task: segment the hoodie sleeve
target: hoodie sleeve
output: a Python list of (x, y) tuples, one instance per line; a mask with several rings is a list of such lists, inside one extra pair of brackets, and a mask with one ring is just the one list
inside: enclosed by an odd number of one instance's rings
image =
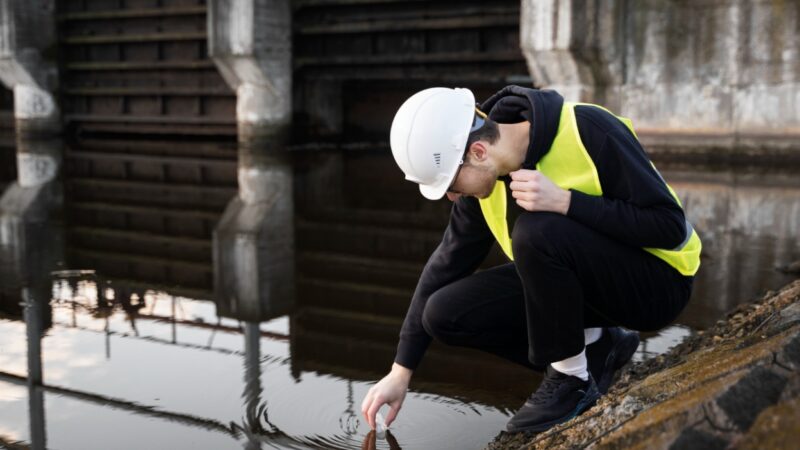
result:
[(481, 214), (477, 198), (460, 197), (453, 205), (448, 226), (441, 242), (429, 259), (422, 272), (402, 327), (395, 362), (412, 370), (416, 369), (432, 339), (426, 332), (422, 324), (423, 311), (429, 297), (440, 288), (474, 272), (485, 258), (493, 243), (494, 239)]
[(640, 143), (625, 125), (608, 112), (592, 106), (577, 106), (576, 117), (581, 138), (598, 171), (603, 194), (599, 197), (573, 191), (568, 216), (620, 241), (637, 247), (674, 248), (684, 241), (686, 231), (684, 213), (680, 205), (673, 199), (662, 177), (652, 165)]

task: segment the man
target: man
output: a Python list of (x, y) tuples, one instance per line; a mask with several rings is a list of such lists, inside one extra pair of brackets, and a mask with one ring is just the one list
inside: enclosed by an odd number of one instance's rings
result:
[[(584, 411), (606, 392), (616, 371), (629, 361), (638, 346), (638, 334), (622, 329), (657, 330), (675, 319), (688, 301), (694, 276), (699, 267), (700, 239), (686, 219), (679, 200), (649, 160), (629, 121), (595, 105), (566, 103), (557, 92), (508, 85), (475, 109), (474, 96), (468, 89), (430, 88), (411, 96), (397, 112), (390, 131), (393, 156), (408, 180), (418, 183), (422, 194), (430, 200), (446, 196), (454, 203), (445, 235), (423, 270), (401, 331), (397, 353), (391, 372), (368, 391), (361, 409), (373, 429), (377, 409), (388, 403), (387, 425), (397, 417), (413, 372), (433, 337), (447, 344), (477, 348), (546, 372), (543, 382), (508, 423), (507, 430), (541, 432)], [(512, 262), (475, 273), (495, 240)]]

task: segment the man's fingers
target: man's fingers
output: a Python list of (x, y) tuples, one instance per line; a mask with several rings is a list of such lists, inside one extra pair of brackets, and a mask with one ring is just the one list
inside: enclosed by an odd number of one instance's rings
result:
[(375, 418), (376, 415), (381, 406), (385, 403), (380, 397), (376, 397), (371, 404), (368, 409), (367, 414), (367, 420), (369, 424), (372, 429), (376, 429)]
[(361, 410), (362, 414), (366, 416), (366, 413), (371, 402), (372, 398), (372, 389), (370, 389), (364, 398), (361, 405)]
[(534, 203), (530, 201), (517, 199), (516, 202), (519, 206), (528, 211), (534, 211)]
[(513, 181), (509, 184), (509, 188), (513, 191), (519, 191), (526, 190), (530, 187), (530, 183), (527, 181)]
[(527, 169), (522, 169), (508, 173), (513, 181), (529, 181), (535, 179), (538, 175), (538, 171), (531, 170)]
[(369, 420), (367, 412), (373, 400), (373, 392), (370, 388), (370, 390), (367, 394), (362, 402), (361, 409), (362, 415), (369, 424)]
[(513, 181), (508, 185), (512, 191), (537, 191), (540, 189), (540, 185), (538, 181), (534, 180), (526, 180), (524, 181)]
[(522, 169), (508, 173), (513, 181), (526, 181), (530, 179), (531, 179), (531, 177), (530, 170)]
[(370, 426), (370, 427), (374, 429), (374, 413), (371, 420), (369, 413), (369, 410), (374, 402), (374, 399), (372, 395), (369, 395), (368, 398), (369, 398), (369, 402), (362, 406), (362, 413), (365, 419)]
[(395, 419), (400, 410), (401, 406), (401, 402), (396, 402), (390, 405), (390, 409), (387, 415), (386, 420), (386, 424), (387, 428)]
[(537, 202), (538, 194), (534, 192), (518, 191), (512, 191), (512, 197), (518, 200), (523, 201), (534, 203)]

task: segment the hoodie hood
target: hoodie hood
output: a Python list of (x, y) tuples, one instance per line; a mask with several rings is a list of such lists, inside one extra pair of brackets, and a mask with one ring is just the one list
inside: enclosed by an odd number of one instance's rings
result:
[(499, 123), (518, 123), (526, 120), (531, 124), (530, 131), (530, 142), (522, 168), (527, 169), (534, 169), (539, 160), (549, 151), (558, 130), (561, 111), (564, 101), (562, 96), (553, 90), (541, 90), (511, 85), (502, 89), (481, 104), (481, 110), (488, 112), (489, 118)]

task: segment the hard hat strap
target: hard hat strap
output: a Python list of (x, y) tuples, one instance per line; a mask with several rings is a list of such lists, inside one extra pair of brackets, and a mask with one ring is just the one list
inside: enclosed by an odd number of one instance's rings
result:
[(476, 107), (475, 108), (475, 113), (470, 131), (470, 134), (482, 128), (485, 124), (486, 118), (487, 120), (487, 115)]

